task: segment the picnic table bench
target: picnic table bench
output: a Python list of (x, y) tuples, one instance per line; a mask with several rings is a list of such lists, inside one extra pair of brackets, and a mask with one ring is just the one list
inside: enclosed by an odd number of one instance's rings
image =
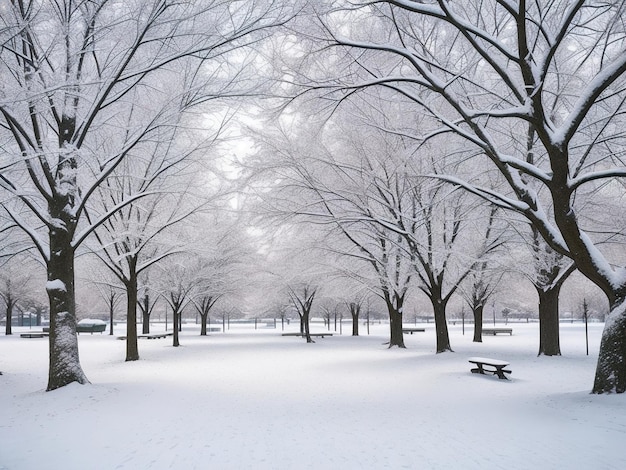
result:
[(38, 332), (33, 332), (21, 333), (20, 336), (22, 338), (43, 338), (49, 336), (49, 332), (40, 331), (36, 331)]
[(501, 333), (503, 334), (507, 334), (512, 335), (512, 328), (483, 328), (482, 330), (482, 334), (485, 335), (492, 335), (494, 336)]
[[(172, 336), (174, 332), (164, 332), (162, 333), (143, 334), (139, 334), (138, 333), (137, 338), (153, 339), (165, 338), (168, 336)], [(127, 336), (118, 336), (118, 340), (123, 340), (127, 339)]]
[[(323, 338), (326, 336), (333, 336), (333, 334), (331, 333), (310, 333), (309, 336), (314, 337), (319, 337)], [(306, 336), (306, 334), (300, 333), (282, 333), (282, 336), (297, 336), (302, 337)]]
[[(469, 362), (476, 365), (478, 367), (470, 369), (472, 373), (485, 374), (489, 373), (497, 376), (501, 379), (509, 380), (505, 373), (511, 374), (511, 370), (504, 369), (510, 364), (508, 362), (500, 360), (488, 358), (480, 357), (469, 357)], [(485, 369), (485, 366), (487, 366), (494, 369)]]
[(415, 332), (425, 332), (425, 328), (402, 328), (402, 333), (408, 333), (412, 335)]

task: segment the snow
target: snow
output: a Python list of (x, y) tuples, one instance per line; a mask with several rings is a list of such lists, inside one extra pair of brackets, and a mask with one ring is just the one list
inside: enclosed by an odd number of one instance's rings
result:
[(53, 280), (49, 281), (46, 284), (46, 290), (49, 292), (53, 291), (66, 292), (67, 288), (64, 282), (58, 279)]
[[(472, 342), (471, 326), (449, 325), (453, 353), (435, 354), (434, 324), (423, 324), (427, 332), (404, 336), (407, 349), (387, 349), (387, 325), (376, 325), (358, 337), (335, 334), (308, 345), (302, 338), (281, 336), (280, 329), (237, 328), (200, 338), (198, 325), (184, 325), (180, 348), (172, 348), (171, 339), (139, 340), (141, 361), (125, 362), (125, 342), (107, 334), (80, 335), (78, 339), (82, 366), (92, 384), (69, 386), (47, 393), (47, 340), (0, 336), (0, 460), (0, 469), (247, 469), (402, 469), (499, 469), (624, 468), (626, 455), (621, 447), (626, 437), (626, 395), (590, 395), (603, 324), (590, 324), (590, 356), (585, 355), (584, 324), (561, 324), (562, 357), (538, 357), (538, 323), (509, 323), (514, 336), (485, 336), (483, 344)], [(484, 356), (510, 362), (511, 381), (471, 373), (468, 357)], [(118, 325), (115, 332), (123, 334), (125, 326)], [(350, 332), (350, 323), (344, 324), (343, 333)], [(313, 325), (312, 331), (322, 331), (322, 325)], [(163, 330), (163, 325), (154, 325), (153, 331)]]
[(94, 319), (87, 318), (80, 320), (77, 325), (107, 325), (107, 322), (104, 321), (100, 319)]

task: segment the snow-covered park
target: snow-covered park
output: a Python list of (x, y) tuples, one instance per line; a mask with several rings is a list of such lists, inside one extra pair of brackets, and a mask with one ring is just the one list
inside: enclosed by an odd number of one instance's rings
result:
[[(115, 334), (79, 335), (80, 359), (91, 385), (74, 384), (45, 393), (48, 368), (47, 339), (20, 339), (20, 328), (11, 336), (0, 336), (0, 469), (20, 470), (41, 469), (405, 469), (622, 469), (626, 464), (626, 395), (591, 395), (602, 323), (589, 324), (589, 356), (586, 352), (584, 324), (561, 324), (562, 357), (538, 357), (538, 323), (512, 323), (513, 335), (486, 336), (481, 344), (472, 342), (471, 326), (449, 325), (453, 353), (434, 354), (435, 336), (433, 323), (422, 325), (427, 331), (405, 336), (407, 349), (387, 349), (388, 325), (375, 325), (359, 337), (336, 334), (307, 345), (301, 338), (281, 336), (281, 329), (253, 329), (249, 324), (201, 338), (196, 325), (184, 325), (179, 348), (172, 348), (171, 338), (139, 341), (141, 361), (124, 362), (125, 342), (115, 339), (125, 328), (118, 325)], [(485, 356), (509, 361), (512, 372), (510, 381), (471, 373), (470, 356)], [(321, 325), (313, 325), (313, 331), (324, 331)]]

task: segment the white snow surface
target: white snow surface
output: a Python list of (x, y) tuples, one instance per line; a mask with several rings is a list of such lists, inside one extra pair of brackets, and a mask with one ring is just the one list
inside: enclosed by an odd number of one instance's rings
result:
[[(590, 324), (590, 356), (585, 355), (584, 324), (561, 324), (562, 357), (538, 357), (538, 323), (509, 324), (514, 335), (486, 336), (481, 343), (473, 343), (470, 325), (462, 335), (461, 325), (449, 325), (453, 353), (434, 354), (435, 334), (433, 324), (425, 324), (426, 332), (405, 336), (407, 349), (386, 348), (388, 325), (376, 325), (358, 337), (348, 336), (349, 325), (339, 334), (307, 344), (301, 338), (281, 336), (281, 330), (239, 326), (201, 338), (198, 325), (184, 325), (178, 348), (172, 347), (172, 338), (139, 341), (141, 361), (125, 362), (125, 342), (107, 334), (79, 335), (80, 360), (91, 385), (75, 384), (47, 393), (47, 339), (20, 339), (18, 327), (12, 336), (0, 337), (0, 469), (354, 469), (622, 469), (626, 464), (626, 394), (598, 396), (590, 394), (603, 324)], [(512, 372), (510, 381), (471, 373), (470, 356), (484, 356), (507, 361)], [(114, 333), (125, 334), (125, 325), (117, 325)], [(153, 325), (152, 332), (163, 330), (163, 325)], [(322, 325), (313, 325), (313, 331), (323, 331)]]
[(47, 281), (46, 286), (46, 290), (49, 291), (59, 291), (66, 292), (67, 288), (64, 282), (59, 279), (56, 279), (51, 281)]

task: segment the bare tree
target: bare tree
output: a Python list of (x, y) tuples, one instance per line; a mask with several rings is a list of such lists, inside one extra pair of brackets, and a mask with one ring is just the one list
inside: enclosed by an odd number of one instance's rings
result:
[(308, 284), (299, 287), (293, 286), (288, 288), (288, 294), (300, 318), (300, 332), (308, 343), (314, 343), (310, 334), (310, 315), (315, 297), (318, 291), (317, 287)]
[[(622, 20), (626, 6), (620, 2), (595, 3), (582, 1), (554, 3), (548, 8), (542, 2), (530, 1), (509, 2), (502, 0), (459, 2), (440, 0), (432, 2), (390, 0), (378, 2), (355, 2), (343, 5), (345, 18), (353, 22), (352, 27), (336, 28), (329, 18), (324, 24), (329, 42), (346, 50), (345, 60), (353, 65), (348, 80), (335, 84), (343, 97), (346, 91), (379, 85), (398, 92), (398, 99), (410, 101), (433, 118), (433, 127), (419, 135), (425, 140), (457, 137), (477, 150), (475, 166), (493, 165), (508, 188), (499, 192), (454, 174), (440, 177), (509, 210), (515, 211), (527, 218), (555, 252), (572, 258), (579, 270), (605, 292), (612, 308), (603, 333), (593, 389), (594, 393), (626, 392), (626, 283), (623, 264), (610, 261), (608, 251), (599, 249), (599, 236), (586, 223), (580, 194), (623, 193), (619, 181), (626, 176), (622, 164), (623, 112), (626, 99), (626, 33)], [(529, 125), (536, 140), (534, 162), (527, 162), (525, 149), (511, 145), (510, 135), (525, 136)], [(604, 227), (600, 234), (622, 234), (621, 228)]]

